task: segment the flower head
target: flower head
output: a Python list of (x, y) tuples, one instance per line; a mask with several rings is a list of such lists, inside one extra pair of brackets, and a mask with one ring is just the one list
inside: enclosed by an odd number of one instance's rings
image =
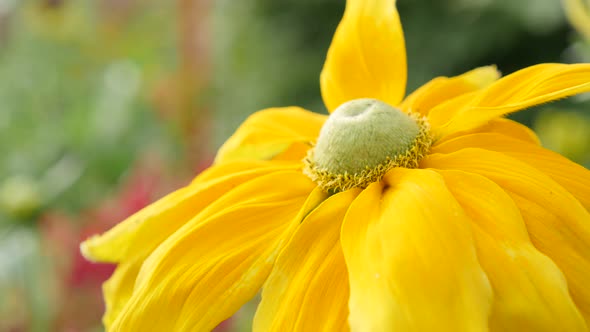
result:
[(344, 16), (335, 34), (320, 78), (323, 99), (332, 116), (324, 116), (295, 107), (266, 109), (252, 115), (220, 149), (215, 164), (186, 186), (144, 209), (101, 236), (91, 238), (81, 246), (86, 258), (119, 264), (114, 276), (103, 286), (108, 308), (104, 321), (110, 331), (209, 331), (262, 289), (262, 298), (253, 323), (254, 331), (333, 331), (337, 330), (374, 331), (558, 330), (585, 331), (590, 325), (590, 171), (540, 146), (534, 132), (502, 115), (590, 90), (590, 64), (544, 64), (530, 67), (500, 79), (495, 67), (481, 67), (457, 77), (438, 77), (404, 98), (406, 77), (405, 44), (394, 0), (348, 0)]

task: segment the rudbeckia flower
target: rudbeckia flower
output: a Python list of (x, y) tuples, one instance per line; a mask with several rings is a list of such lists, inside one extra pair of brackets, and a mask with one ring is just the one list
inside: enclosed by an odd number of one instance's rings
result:
[(534, 133), (503, 115), (590, 90), (590, 64), (539, 64), (501, 78), (494, 67), (479, 68), (456, 77), (437, 77), (405, 98), (406, 64), (404, 40), (394, 0), (348, 0), (343, 18), (336, 31), (320, 78), (323, 100), (331, 115), (325, 116), (294, 107), (266, 109), (252, 115), (220, 149), (214, 165), (187, 186), (149, 206), (102, 235), (91, 238), (81, 245), (84, 255), (91, 260), (119, 263), (116, 272), (103, 287), (108, 309), (103, 320), (109, 331), (209, 331), (261, 291), (261, 299), (253, 323), (253, 331), (484, 331), (587, 331), (590, 324), (590, 171), (542, 147)]

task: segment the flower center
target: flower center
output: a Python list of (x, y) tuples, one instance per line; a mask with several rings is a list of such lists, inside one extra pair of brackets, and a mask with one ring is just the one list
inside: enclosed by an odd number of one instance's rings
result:
[(304, 171), (309, 177), (325, 190), (329, 192), (337, 192), (356, 187), (365, 188), (371, 183), (381, 180), (387, 171), (395, 167), (402, 167), (413, 168), (417, 167), (420, 160), (428, 151), (432, 142), (428, 124), (424, 118), (413, 114), (407, 114), (385, 103), (375, 99), (357, 99), (345, 103), (338, 107), (329, 117), (322, 128), (315, 147), (311, 149), (304, 161), (306, 165)]

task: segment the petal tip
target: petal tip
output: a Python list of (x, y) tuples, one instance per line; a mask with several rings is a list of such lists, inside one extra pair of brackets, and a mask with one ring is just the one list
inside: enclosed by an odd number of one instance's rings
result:
[(92, 244), (93, 240), (98, 236), (93, 236), (80, 243), (79, 248), (80, 252), (85, 259), (92, 262), (96, 262), (95, 256), (92, 253)]
[(489, 85), (499, 79), (502, 75), (495, 64), (485, 66), (474, 69), (467, 73), (466, 77), (469, 82), (481, 88), (483, 88)]

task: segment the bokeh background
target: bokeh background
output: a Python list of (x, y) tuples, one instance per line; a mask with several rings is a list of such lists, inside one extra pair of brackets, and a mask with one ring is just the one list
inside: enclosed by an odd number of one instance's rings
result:
[[(105, 230), (151, 202), (187, 182), (211, 163), (216, 149), (250, 113), (265, 107), (299, 105), (317, 112), (325, 112), (319, 92), (318, 78), (330, 40), (344, 9), (344, 0), (33, 0), (0, 0), (0, 331), (102, 331), (100, 320), (104, 308), (99, 287), (115, 267), (85, 262), (77, 251), (80, 240)], [(587, 62), (590, 58), (590, 16), (578, 10), (577, 30), (567, 19), (560, 0), (397, 0), (405, 33), (409, 68), (408, 93), (435, 76), (458, 74), (478, 66), (494, 64), (505, 74), (539, 62)], [(545, 145), (588, 167), (590, 162), (590, 103), (586, 95), (518, 113), (513, 118), (535, 129)], [(248, 331), (248, 320), (254, 305), (249, 305), (217, 329), (225, 331)]]

